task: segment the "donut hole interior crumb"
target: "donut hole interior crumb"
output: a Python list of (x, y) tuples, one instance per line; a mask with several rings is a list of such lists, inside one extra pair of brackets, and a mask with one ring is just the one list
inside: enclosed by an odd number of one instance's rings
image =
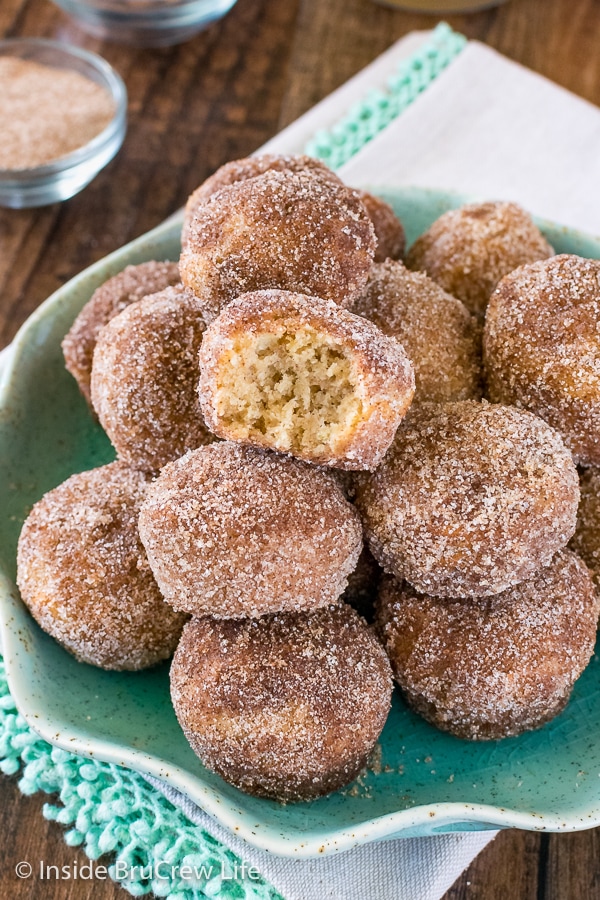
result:
[(284, 328), (256, 334), (241, 334), (233, 340), (230, 351), (222, 357), (215, 397), (218, 416), (235, 439), (254, 441), (284, 451), (309, 452), (313, 455), (327, 455), (339, 445), (362, 417), (362, 406), (353, 364), (343, 346), (307, 326), (291, 332)]

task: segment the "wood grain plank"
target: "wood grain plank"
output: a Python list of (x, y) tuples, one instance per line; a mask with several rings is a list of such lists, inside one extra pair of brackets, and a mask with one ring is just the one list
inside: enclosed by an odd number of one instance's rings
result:
[(599, 900), (600, 896), (600, 829), (597, 828), (583, 832), (560, 835), (548, 835), (548, 843), (547, 864), (545, 872), (545, 888), (543, 900)]
[[(64, 828), (43, 818), (42, 806), (49, 798), (41, 793), (27, 798), (21, 794), (15, 780), (3, 777), (0, 781), (0, 815), (1, 827), (0, 854), (0, 897), (4, 900), (86, 900), (125, 900), (130, 896), (125, 890), (108, 879), (104, 880), (83, 878), (57, 879), (53, 870), (42, 870), (45, 877), (41, 877), (40, 865), (57, 866), (60, 872), (63, 866), (68, 866), (72, 874), (90, 862), (80, 848), (69, 847), (63, 840)], [(22, 861), (31, 863), (33, 871), (30, 878), (18, 878), (15, 872), (16, 865)], [(109, 865), (110, 859), (102, 858), (93, 865)]]
[(600, 60), (597, 49), (600, 38), (600, 17), (596, 0), (580, 0), (576, 3), (570, 3), (565, 0), (547, 0), (542, 4), (534, 0), (514, 0), (502, 7), (490, 28), (487, 38), (488, 42), (501, 52), (581, 96), (597, 104), (600, 102)]
[[(538, 896), (538, 867), (541, 836), (536, 833), (512, 830), (501, 831), (493, 842), (488, 845), (444, 896), (443, 900), (505, 900), (545, 900), (543, 896)], [(563, 900), (571, 895), (565, 893)]]

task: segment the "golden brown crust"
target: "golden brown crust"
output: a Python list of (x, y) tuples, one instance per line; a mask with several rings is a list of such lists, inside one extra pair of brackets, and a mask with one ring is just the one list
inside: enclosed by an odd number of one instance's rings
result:
[(396, 678), (410, 705), (435, 726), (472, 741), (497, 739), (537, 728), (560, 712), (568, 700), (573, 685), (587, 665), (593, 652), (600, 602), (589, 573), (580, 558), (564, 549), (532, 578), (480, 603), (467, 599), (441, 599), (421, 594), (387, 576), (383, 580), (376, 616)]
[(425, 272), (445, 290), (463, 301), (471, 312), (483, 316), (489, 298), (501, 278), (519, 266), (552, 256), (554, 251), (526, 212), (516, 204), (504, 202), (488, 202), (469, 205), (444, 213), (412, 246), (407, 255), (408, 268)]
[(373, 227), (357, 194), (340, 183), (320, 177), (307, 170), (296, 173), (270, 170), (259, 176), (235, 183), (211, 196), (200, 208), (190, 224), (187, 241), (180, 260), (181, 279), (201, 300), (206, 321), (211, 322), (228, 303), (244, 292), (275, 288), (312, 294), (329, 299), (343, 306), (349, 306), (364, 287), (374, 257), (375, 239)]
[(384, 652), (360, 616), (343, 604), (313, 612), (262, 617), (257, 620), (220, 621), (208, 619), (192, 620), (186, 627), (171, 668), (171, 695), (176, 714), (189, 742), (205, 765), (245, 792), (286, 802), (306, 800), (334, 791), (351, 781), (364, 767), (385, 722), (390, 707), (391, 671)]
[[(199, 388), (201, 406), (208, 425), (219, 436), (286, 452), (317, 463), (347, 469), (373, 469), (379, 464), (391, 442), (395, 432), (411, 401), (414, 391), (414, 377), (412, 367), (401, 346), (394, 338), (385, 336), (370, 322), (320, 298), (274, 290), (246, 294), (231, 303), (207, 329), (200, 352), (201, 374)], [(356, 401), (353, 416), (336, 435), (314, 449), (300, 445), (286, 432), (281, 438), (253, 427), (250, 437), (244, 436), (243, 427), (233, 421), (230, 410), (239, 408), (221, 386), (227, 371), (235, 373), (234, 386), (241, 392), (249, 382), (256, 383), (256, 367), (244, 370), (241, 352), (236, 351), (236, 341), (242, 336), (245, 343), (257, 348), (270, 335), (281, 336), (281, 343), (303, 334), (314, 336), (315, 346), (330, 348), (343, 363), (349, 393)], [(291, 417), (291, 428), (299, 427), (304, 413), (300, 410)], [(260, 399), (261, 404), (268, 404), (269, 398), (265, 390)], [(334, 378), (324, 391), (336, 386)], [(311, 411), (312, 395), (306, 408)], [(247, 412), (250, 425), (252, 412)], [(289, 389), (293, 396), (294, 384)]]
[(231, 185), (263, 174), (268, 171), (301, 172), (308, 171), (326, 179), (341, 183), (335, 173), (319, 160), (305, 155), (262, 154), (228, 162), (219, 168), (192, 193), (186, 203), (182, 236), (182, 246), (186, 246), (191, 222), (201, 206), (214, 194), (220, 190)]
[(398, 260), (403, 257), (405, 249), (405, 233), (403, 225), (394, 212), (391, 206), (381, 198), (362, 190), (355, 191), (362, 201), (374, 227), (377, 243), (373, 262), (380, 263), (388, 259)]
[(568, 542), (574, 531), (579, 494), (577, 472), (569, 452), (556, 431), (534, 415), (514, 408), (468, 401), (445, 404), (421, 404), (411, 409), (381, 467), (359, 485), (357, 502), (371, 551), (384, 569), (427, 593), (444, 597), (489, 596), (529, 578)]
[(476, 399), (481, 398), (481, 329), (477, 321), (468, 311), (462, 302), (449, 294), (423, 273), (409, 271), (401, 262), (389, 260), (385, 263), (374, 265), (365, 290), (353, 307), (353, 313), (366, 317), (373, 322), (386, 334), (398, 338), (414, 367), (416, 388), (414, 401), (446, 402), (455, 400)]
[(172, 287), (130, 305), (100, 331), (94, 355), (91, 384), (93, 404), (100, 421), (116, 449), (119, 457), (133, 467), (152, 472), (158, 471), (165, 463), (182, 455), (188, 450), (213, 441), (201, 414), (196, 392), (198, 375), (197, 357), (205, 326), (197, 300), (182, 287)]
[(150, 488), (139, 519), (140, 534), (157, 581), (166, 599), (175, 607), (199, 616), (208, 615), (225, 618), (259, 616), (280, 611), (299, 611), (333, 603), (340, 596), (362, 549), (362, 533), (357, 513), (345, 499), (335, 480), (324, 471), (276, 454), (225, 442), (203, 447), (166, 466)]
[(39, 625), (79, 660), (107, 669), (132, 670), (146, 668), (172, 655), (186, 617), (173, 611), (164, 601), (153, 577), (137, 529), (138, 514), (147, 488), (147, 476), (117, 462), (90, 471), (74, 475), (35, 504), (22, 529), (18, 549), (18, 584), (24, 601)]
[(93, 353), (100, 330), (115, 316), (132, 303), (141, 299), (147, 295), (156, 293), (180, 282), (178, 264), (173, 262), (150, 262), (128, 266), (121, 272), (106, 281), (97, 289), (78, 315), (62, 343), (66, 367), (76, 380), (83, 395), (91, 406), (90, 382)]
[(600, 334), (597, 329), (600, 318), (600, 261), (563, 254), (516, 270), (501, 281), (490, 302), (484, 332), (484, 349), (487, 389), (491, 399), (524, 407), (534, 412), (558, 430), (578, 461), (587, 464), (600, 464)]

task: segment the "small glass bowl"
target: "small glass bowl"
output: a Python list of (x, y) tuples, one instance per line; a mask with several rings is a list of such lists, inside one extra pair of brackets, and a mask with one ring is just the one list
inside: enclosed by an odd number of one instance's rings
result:
[(0, 169), (0, 206), (15, 208), (37, 207), (68, 199), (85, 187), (116, 154), (122, 145), (126, 130), (127, 94), (125, 86), (121, 78), (105, 60), (95, 54), (64, 44), (48, 40), (23, 38), (0, 41), (0, 56), (18, 57), (56, 68), (73, 70), (97, 83), (107, 90), (113, 100), (115, 109), (113, 117), (109, 124), (89, 142), (70, 153), (50, 163), (30, 168), (16, 169)]
[(112, 41), (147, 47), (169, 46), (188, 40), (216, 20), (224, 16), (238, 0), (53, 0), (56, 4), (76, 20), (82, 28), (95, 36)]

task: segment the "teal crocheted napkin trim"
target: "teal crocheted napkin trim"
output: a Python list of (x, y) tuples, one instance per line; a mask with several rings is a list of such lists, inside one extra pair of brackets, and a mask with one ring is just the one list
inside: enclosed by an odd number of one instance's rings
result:
[(403, 112), (440, 74), (467, 44), (467, 39), (462, 35), (453, 31), (447, 23), (441, 22), (433, 31), (429, 39), (410, 57), (400, 63), (395, 73), (389, 77), (386, 90), (373, 90), (360, 102), (351, 108), (338, 123), (329, 129), (318, 131), (305, 148), (305, 153), (320, 159), (333, 169), (338, 169)]
[(261, 877), (236, 878), (234, 873), (243, 871), (240, 858), (200, 827), (190, 822), (183, 813), (135, 772), (110, 764), (78, 756), (50, 745), (32, 731), (17, 710), (6, 681), (4, 663), (0, 656), (0, 770), (7, 775), (21, 774), (19, 788), (26, 796), (39, 791), (57, 795), (56, 802), (44, 804), (44, 817), (69, 827), (64, 836), (68, 846), (82, 846), (89, 859), (95, 861), (106, 855), (111, 857), (109, 876), (137, 897), (151, 894), (170, 900), (199, 900), (206, 897), (217, 897), (221, 900), (284, 900), (278, 892)]

